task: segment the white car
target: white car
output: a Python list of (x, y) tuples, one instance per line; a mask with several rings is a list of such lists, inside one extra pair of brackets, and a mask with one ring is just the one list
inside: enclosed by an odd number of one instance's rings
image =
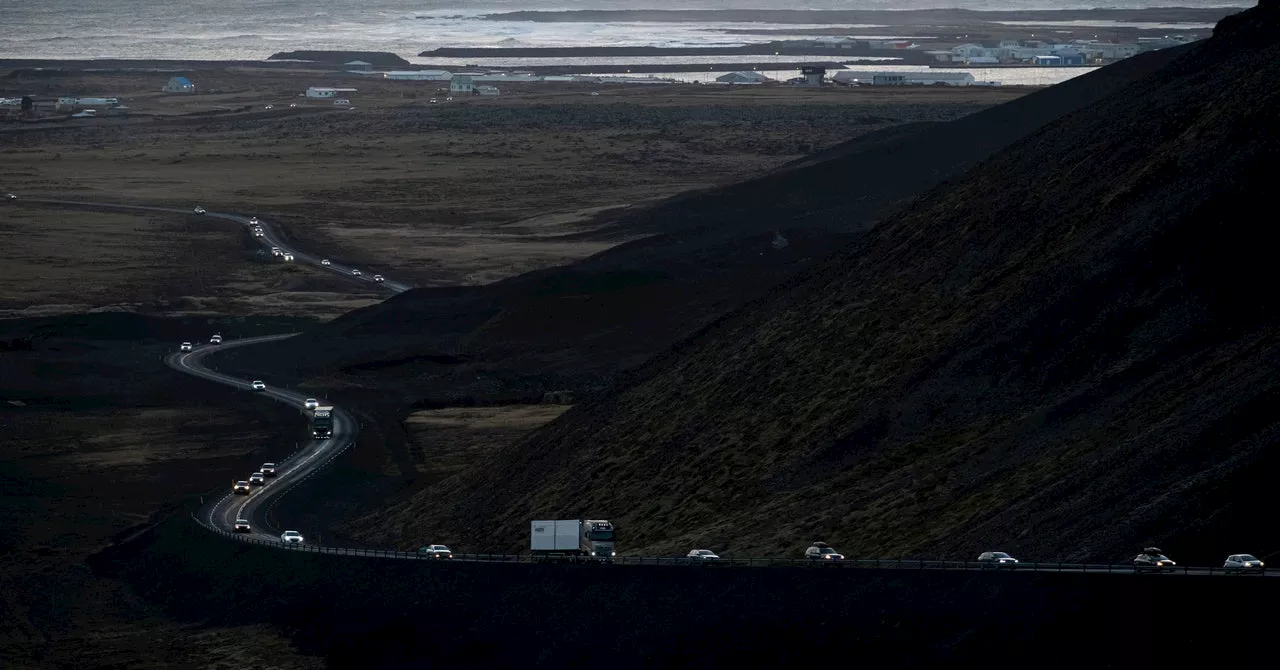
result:
[(1249, 554), (1237, 554), (1228, 556), (1223, 567), (1231, 572), (1263, 572), (1265, 566), (1264, 562)]
[(6, 193), (4, 198), (11, 200), (17, 199), (19, 197), (15, 194), (11, 193)]
[(353, 269), (352, 271), (352, 275), (355, 276), (361, 276), (362, 274), (360, 270), (358, 269)]
[(214, 334), (210, 339), (210, 343), (216, 345), (222, 343), (223, 339), (220, 334)]
[(377, 274), (373, 276), (373, 281), (381, 283), (381, 282), (385, 282), (383, 276)]
[(270, 249), (273, 256), (279, 256), (283, 254), (283, 252), (278, 246), (274, 246)]
[(318, 400), (314, 398), (307, 398), (304, 402), (305, 409), (309, 410), (314, 409), (319, 406)]
[(598, 92), (591, 92), (590, 96), (598, 96), (601, 94)]
[(193, 350), (193, 346), (191, 342), (183, 342), (180, 346), (180, 351), (189, 352)]
[(322, 259), (321, 261), (321, 265), (324, 266), (330, 266), (332, 262), (328, 259)]
[(265, 106), (264, 109), (269, 110), (270, 110), (274, 108), (274, 105), (269, 104)]
[(428, 101), (430, 102), (428, 103), (435, 104), (439, 101), (435, 98), (433, 98)]
[(200, 206), (196, 206), (193, 210), (195, 214), (205, 214), (207, 210), (204, 207)]
[(287, 262), (290, 262), (294, 260), (294, 255), (291, 253), (287, 253), (287, 252), (282, 255), (283, 260)]
[(260, 223), (259, 219), (255, 216), (249, 220), (249, 225), (254, 226), (260, 225)]
[(447, 101), (453, 101), (454, 98), (451, 96), (449, 96), (444, 99)]
[(255, 228), (252, 233), (254, 237), (258, 237), (259, 238), (264, 237), (265, 233), (261, 228)]
[(452, 559), (453, 557), (451, 550), (447, 546), (438, 544), (432, 544), (423, 546), (418, 549), (418, 554), (431, 559)]
[(246, 495), (250, 493), (250, 486), (248, 482), (243, 480), (234, 482), (233, 487), (233, 493), (239, 495)]
[(251, 384), (252, 390), (257, 391), (263, 391), (267, 388), (264, 382), (260, 380), (254, 380)]
[(275, 477), (277, 473), (276, 472), (276, 464), (272, 462), (267, 462), (262, 464), (260, 471), (267, 477)]
[(287, 544), (304, 544), (304, 537), (296, 530), (286, 530), (280, 535), (281, 542)]
[(244, 519), (237, 518), (234, 523), (233, 528), (235, 532), (251, 532), (251, 527), (249, 521)]
[(265, 485), (265, 478), (264, 473), (259, 471), (252, 474), (248, 480), (251, 486), (260, 486)]
[(696, 563), (719, 560), (721, 558), (710, 550), (702, 549), (693, 549), (686, 556), (686, 560), (691, 563)]
[(289, 104), (290, 108), (296, 108), (298, 104), (294, 103)]

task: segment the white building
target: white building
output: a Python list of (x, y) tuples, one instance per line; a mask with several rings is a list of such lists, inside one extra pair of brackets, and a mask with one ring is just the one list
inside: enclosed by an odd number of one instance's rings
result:
[(306, 97), (309, 98), (321, 99), (334, 98), (338, 97), (338, 94), (347, 94), (354, 93), (358, 90), (354, 88), (311, 87), (306, 90)]
[(904, 86), (916, 86), (939, 85), (962, 86), (972, 85), (976, 82), (973, 73), (950, 70), (873, 72), (843, 71), (836, 73), (832, 78), (834, 82), (847, 85)]
[(472, 77), (464, 75), (456, 75), (451, 78), (449, 87), (450, 93), (461, 94), (472, 94), (474, 91), (474, 81)]
[(384, 78), (390, 80), (436, 81), (449, 81), (453, 76), (451, 72), (440, 70), (414, 70), (410, 71), (389, 71), (383, 73)]
[(163, 88), (163, 92), (168, 93), (195, 93), (196, 89), (195, 85), (186, 77), (177, 76), (171, 78)]
[(771, 81), (768, 77), (758, 72), (745, 71), (727, 73), (716, 78), (717, 82), (733, 84), (760, 84), (766, 82)]
[(475, 92), (482, 96), (498, 96), (500, 92), (497, 87), (486, 85), (480, 85), (475, 87)]
[(356, 72), (363, 73), (372, 71), (373, 67), (371, 63), (358, 60), (345, 63), (344, 66), (348, 72)]
[(968, 43), (960, 45), (952, 48), (951, 51), (957, 59), (961, 60), (976, 57), (984, 57), (997, 55), (993, 51), (979, 44)]

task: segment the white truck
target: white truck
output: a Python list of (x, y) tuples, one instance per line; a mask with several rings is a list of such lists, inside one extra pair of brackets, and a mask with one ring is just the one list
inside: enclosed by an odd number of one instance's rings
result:
[(615, 555), (614, 546), (615, 534), (613, 525), (608, 520), (595, 520), (577, 519), (575, 520), (536, 520), (531, 522), (531, 553), (536, 559), (589, 560), (611, 562)]

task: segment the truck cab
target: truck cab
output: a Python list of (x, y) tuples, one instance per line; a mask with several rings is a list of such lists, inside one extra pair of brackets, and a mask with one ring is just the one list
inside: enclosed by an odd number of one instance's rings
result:
[(581, 520), (581, 548), (587, 556), (600, 560), (611, 561), (615, 554), (614, 549), (614, 541), (615, 537), (613, 524), (606, 520)]

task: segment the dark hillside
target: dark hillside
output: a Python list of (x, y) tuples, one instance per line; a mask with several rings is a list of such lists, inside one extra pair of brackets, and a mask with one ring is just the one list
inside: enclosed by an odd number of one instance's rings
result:
[[(848, 235), (860, 234), (902, 201), (967, 168), (1047, 122), (1081, 109), (1171, 60), (1178, 49), (1151, 53), (952, 122), (891, 128), (859, 138), (749, 182), (678, 197), (653, 208), (631, 212), (606, 227), (604, 234), (620, 238), (649, 235), (566, 267), (527, 274), (481, 288), (416, 290), (344, 317), (284, 345), (259, 347), (234, 353), (246, 369), (273, 369), (285, 377), (325, 376), (329, 383), (401, 391), (405, 402), (538, 398), (544, 391), (598, 388), (615, 372), (633, 366), (837, 248)], [(779, 229), (788, 245), (779, 251), (771, 245)]]
[(1280, 553), (1270, 478), (1279, 466), (1280, 334), (1269, 198), (1280, 141), (1280, 2), (1272, 1), (1223, 22), (1214, 35), (1151, 75), (1028, 136), (955, 183), (932, 191), (855, 243), (768, 296), (720, 321), (639, 370), (628, 385), (601, 401), (578, 406), (538, 433), (424, 499), (405, 504), (382, 519), (476, 544), (500, 537), (520, 545), (530, 518), (608, 517), (619, 522), (629, 552), (680, 551), (699, 545), (734, 553), (791, 554), (820, 536), (853, 556), (965, 557), (993, 547), (1030, 559), (1122, 560), (1145, 543), (1156, 542), (1183, 563), (1210, 564), (1233, 552)]

